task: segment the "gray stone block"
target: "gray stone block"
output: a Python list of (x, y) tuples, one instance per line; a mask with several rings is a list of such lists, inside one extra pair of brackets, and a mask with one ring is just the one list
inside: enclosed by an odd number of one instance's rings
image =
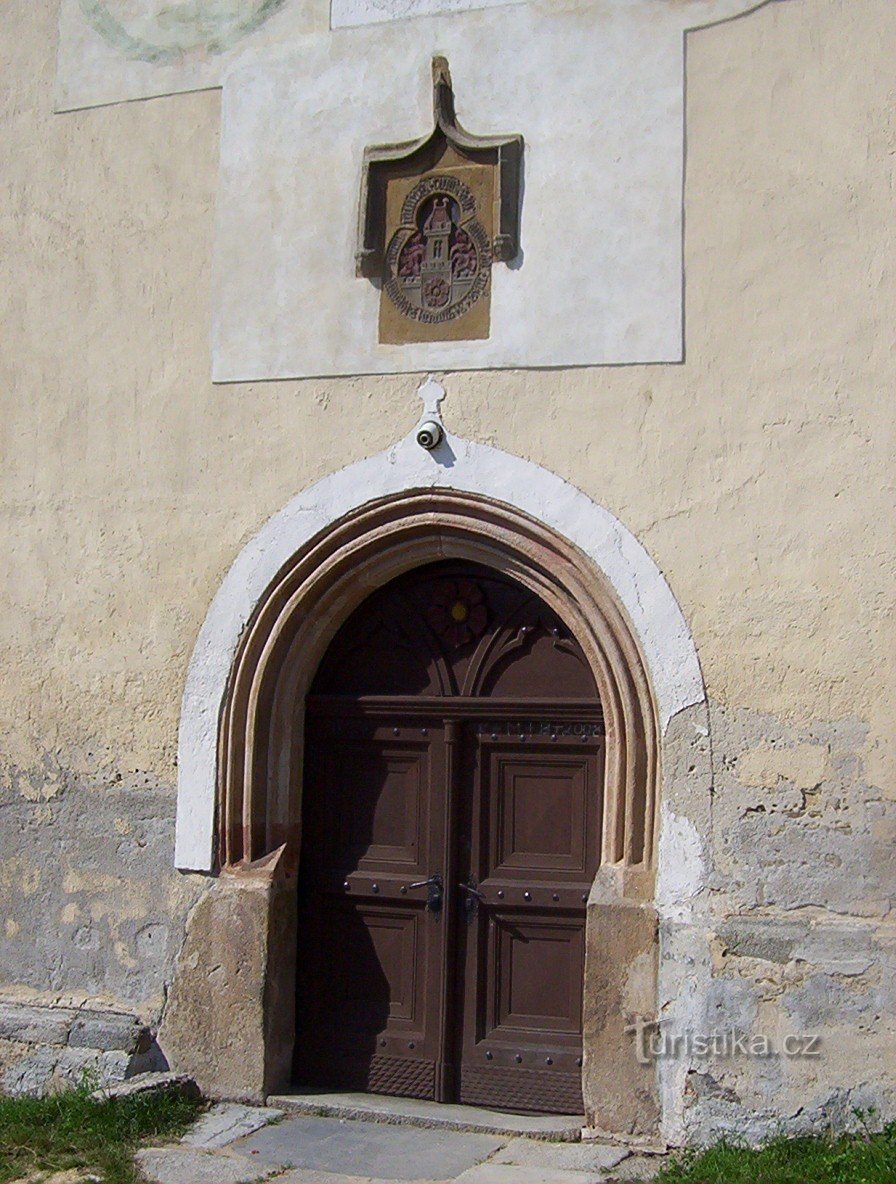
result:
[(605, 1184), (606, 1177), (602, 1174), (537, 1167), (509, 1166), (492, 1163), (483, 1163), (469, 1169), (456, 1178), (455, 1184)]
[(195, 1081), (187, 1075), (168, 1072), (153, 1072), (140, 1074), (98, 1090), (91, 1096), (96, 1100), (130, 1097), (146, 1092), (164, 1092), (174, 1090), (181, 1092), (191, 1097), (199, 1097), (200, 1093)]
[(16, 1003), (2, 1002), (0, 1006), (0, 1038), (36, 1045), (65, 1045), (76, 1013), (67, 1009), (25, 1005)]
[(90, 1011), (78, 1013), (71, 1026), (68, 1042), (71, 1047), (90, 1048), (108, 1052), (115, 1051), (134, 1053), (141, 1050), (141, 1046), (149, 1046), (150, 1033), (136, 1016), (122, 1013)]
[(42, 1172), (35, 1173), (20, 1181), (15, 1184), (103, 1184), (101, 1177), (83, 1169), (75, 1168), (54, 1173), (49, 1176)]
[(104, 1052), (90, 1048), (65, 1048), (57, 1051), (57, 1061), (53, 1076), (53, 1084), (74, 1087), (85, 1081), (100, 1088), (112, 1086), (124, 1080), (128, 1070), (130, 1058), (127, 1053), (118, 1051)]
[[(381, 1178), (362, 1177), (342, 1174), (336, 1175), (332, 1173), (313, 1169), (297, 1169), (284, 1175), (279, 1175), (271, 1179), (273, 1184), (396, 1184), (395, 1180), (385, 1180)], [(418, 1180), (408, 1184), (452, 1184), (451, 1181)]]
[(0, 1078), (0, 1087), (4, 1093), (14, 1096), (41, 1096), (46, 1092), (55, 1072), (59, 1056), (59, 1049), (44, 1047), (36, 1050), (34, 1054), (9, 1067)]
[(628, 1184), (628, 1182), (646, 1182), (653, 1181), (665, 1162), (664, 1156), (634, 1156), (625, 1161), (607, 1175), (608, 1184)]
[(730, 918), (720, 927), (719, 936), (726, 943), (729, 953), (734, 956), (756, 958), (779, 963), (787, 963), (794, 955), (794, 950), (807, 936), (810, 928), (807, 921), (761, 917), (738, 916)]

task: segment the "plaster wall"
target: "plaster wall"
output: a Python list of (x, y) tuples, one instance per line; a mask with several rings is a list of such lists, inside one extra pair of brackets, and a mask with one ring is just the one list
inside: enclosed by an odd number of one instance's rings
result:
[[(661, 1017), (677, 1031), (749, 1025), (756, 1033), (821, 1032), (821, 1060), (670, 1057), (661, 1074), (669, 1138), (703, 1138), (726, 1124), (759, 1134), (783, 1115), (793, 1124), (869, 1101), (893, 1111), (893, 1026), (894, 650), (891, 621), (893, 440), (885, 399), (893, 384), (893, 163), (896, 144), (889, 48), (896, 38), (896, 11), (888, 0), (791, 0), (687, 37), (686, 350), (683, 364), (447, 374), (443, 413), (453, 433), (543, 464), (608, 509), (641, 541), (671, 586), (695, 639), (711, 706), (703, 719), (685, 713), (671, 722), (686, 781), (696, 748), (710, 775), (693, 781), (693, 801), (667, 807), (664, 835), (707, 856), (710, 874), (699, 894), (661, 918)], [(159, 1019), (188, 914), (209, 881), (172, 871), (177, 721), (189, 657), (212, 597), (242, 545), (294, 495), (336, 469), (390, 447), (417, 419), (416, 375), (214, 386), (208, 380), (219, 95), (211, 91), (56, 116), (52, 109), (57, 7), (9, 0), (0, 50), (0, 235), (6, 267), (0, 376), (1, 589), (0, 779), (3, 995), (45, 1002), (99, 1002)]]

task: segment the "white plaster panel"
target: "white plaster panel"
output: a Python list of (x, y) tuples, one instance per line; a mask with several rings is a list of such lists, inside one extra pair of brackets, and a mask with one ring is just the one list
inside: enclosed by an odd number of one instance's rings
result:
[(179, 737), (176, 865), (183, 870), (208, 870), (212, 867), (217, 768), (217, 730), (230, 670), (240, 637), (262, 595), (283, 565), (321, 530), (370, 501), (413, 488), (453, 488), (513, 504), (575, 543), (604, 573), (628, 615), (640, 643), (658, 707), (663, 732), (674, 714), (704, 699), (703, 682), (693, 640), (680, 609), (661, 572), (635, 537), (610, 513), (560, 477), (539, 466), (493, 448), (450, 436), (434, 454), (419, 448), (413, 434), (392, 449), (335, 473), (293, 498), (240, 552), (211, 604), (191, 659), (182, 706)]
[[(680, 29), (670, 21), (633, 22), (620, 10), (557, 11), (528, 6), (342, 30), (307, 40), (295, 54), (233, 69), (225, 83), (213, 326), (213, 379), (229, 381), (366, 373), (675, 361), (682, 355), (682, 58)], [(488, 340), (402, 345), (377, 344), (379, 292), (370, 281), (355, 277), (354, 254), (362, 155), (366, 145), (416, 137), (432, 129), (430, 60), (438, 52), (451, 62), (460, 119), (469, 130), (483, 134), (520, 132), (526, 141), (521, 261), (492, 268), (491, 328)]]
[(330, 11), (330, 28), (348, 27), (365, 24), (403, 20), (420, 16), (455, 13), (529, 2), (527, 0), (331, 0)]

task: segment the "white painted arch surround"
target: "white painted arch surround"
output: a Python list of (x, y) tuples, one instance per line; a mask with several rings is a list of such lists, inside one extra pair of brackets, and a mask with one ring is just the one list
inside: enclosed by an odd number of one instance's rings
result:
[[(678, 712), (705, 701), (704, 685), (694, 642), (681, 610), (662, 573), (641, 544), (616, 517), (559, 476), (534, 463), (494, 448), (447, 434), (439, 448), (427, 453), (411, 434), (392, 448), (332, 474), (300, 493), (270, 519), (239, 553), (215, 596), (202, 627), (190, 661), (180, 717), (175, 865), (183, 871), (209, 871), (213, 868), (219, 726), (231, 669), (241, 636), (268, 587), (285, 563), (317, 535), (365, 503), (414, 489), (453, 489), (512, 504), (574, 544), (603, 572), (630, 621), (641, 648), (656, 703), (661, 734)], [(695, 865), (685, 870), (678, 852), (674, 895), (680, 899), (699, 887), (701, 858), (695, 850)], [(659, 879), (663, 881), (664, 830), (672, 820), (662, 812)]]

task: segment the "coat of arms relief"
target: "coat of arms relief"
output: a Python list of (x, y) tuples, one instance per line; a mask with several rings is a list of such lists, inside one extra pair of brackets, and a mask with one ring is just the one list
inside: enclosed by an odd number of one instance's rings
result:
[(489, 337), (492, 264), (514, 260), (519, 250), (520, 180), (523, 144), (521, 135), (474, 137), (458, 125), (448, 64), (444, 58), (433, 59), (434, 131), (421, 141), (370, 148), (365, 151), (357, 263), (358, 273), (381, 283), (379, 340), (384, 343), (477, 339)]

